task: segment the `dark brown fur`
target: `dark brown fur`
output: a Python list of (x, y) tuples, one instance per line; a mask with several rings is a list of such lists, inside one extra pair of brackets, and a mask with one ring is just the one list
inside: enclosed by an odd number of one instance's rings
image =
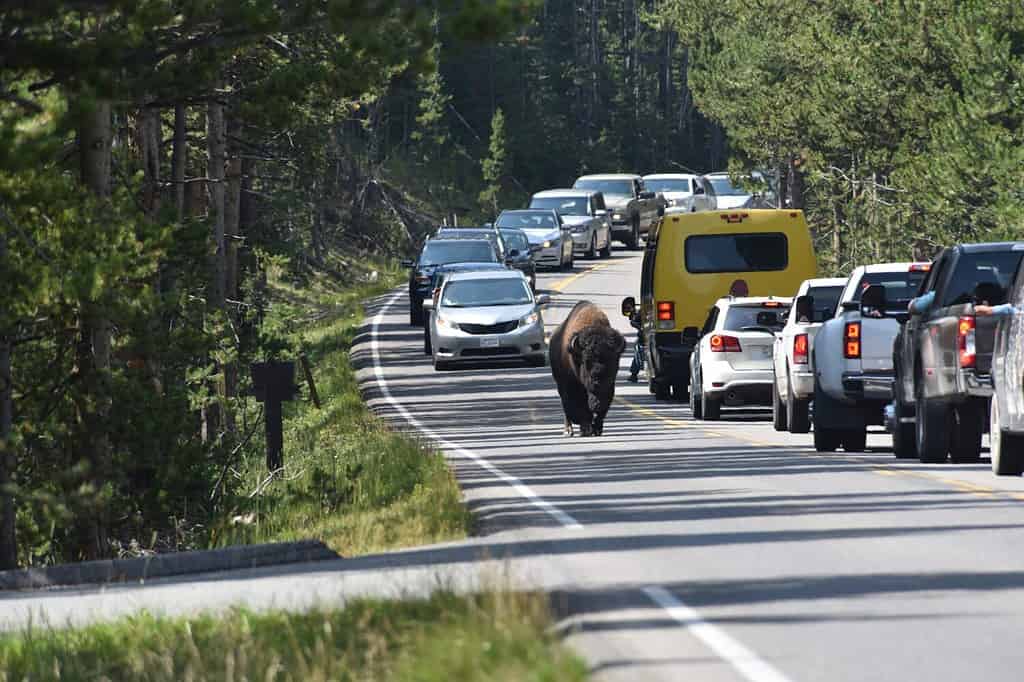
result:
[(619, 332), (612, 328), (606, 315), (595, 305), (587, 301), (580, 301), (553, 334), (549, 346), (550, 367), (561, 399), (565, 416), (565, 434), (571, 437), (574, 433), (573, 424), (579, 424), (582, 436), (600, 436), (603, 431), (603, 422), (614, 396), (616, 376), (620, 358), (625, 346), (625, 340)]

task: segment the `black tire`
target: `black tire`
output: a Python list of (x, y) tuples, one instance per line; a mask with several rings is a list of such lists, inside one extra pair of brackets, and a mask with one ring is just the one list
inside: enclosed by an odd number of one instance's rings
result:
[(671, 388), (669, 384), (662, 381), (652, 380), (654, 384), (654, 395), (657, 400), (669, 400), (671, 397)]
[(818, 452), (833, 452), (842, 445), (842, 441), (843, 431), (836, 429), (821, 428), (815, 425), (813, 436), (815, 450)]
[[(915, 437), (919, 461), (923, 463), (944, 463), (947, 459), (949, 447), (949, 426), (947, 422), (949, 415), (948, 407), (944, 404), (933, 400), (926, 399), (918, 388), (916, 399)], [(917, 378), (917, 386), (921, 386), (921, 379)]]
[(634, 250), (640, 249), (639, 226), (639, 216), (635, 216), (632, 220), (630, 233), (625, 240), (625, 244), (629, 249)]
[(772, 389), (772, 420), (774, 430), (781, 432), (787, 430), (788, 421), (787, 416), (786, 405), (779, 394), (777, 386), (773, 382)]
[(904, 403), (903, 398), (902, 380), (897, 371), (895, 390), (895, 423), (893, 427), (892, 437), (893, 451), (896, 458), (903, 459), (917, 459), (917, 447), (914, 423), (903, 422), (902, 419), (911, 417), (911, 408)]
[(787, 425), (786, 431), (793, 433), (805, 434), (810, 432), (811, 424), (810, 418), (809, 399), (799, 399), (795, 398), (791, 381), (787, 373), (787, 396), (786, 403)]
[(676, 401), (681, 402), (687, 402), (689, 399), (688, 383), (684, 382), (676, 382), (671, 385), (672, 398)]
[(429, 324), (424, 326), (424, 354), (428, 356), (432, 355), (432, 344), (430, 332), (429, 328)]
[(608, 239), (604, 247), (600, 251), (600, 256), (603, 258), (607, 258), (611, 256), (611, 235), (609, 231)]
[(1020, 476), (1024, 471), (1024, 437), (1017, 434), (1011, 434), (1002, 428), (997, 397), (992, 397), (990, 420), (990, 444), (991, 466), (993, 473), (998, 476)]
[(597, 258), (597, 236), (596, 231), (592, 237), (589, 248), (585, 253), (585, 258), (593, 260)]
[(716, 421), (720, 420), (721, 414), (721, 399), (714, 396), (708, 395), (702, 392), (701, 397), (701, 406), (702, 418), (707, 421)]
[(843, 449), (847, 452), (864, 452), (866, 449), (866, 442), (867, 434), (866, 430), (857, 429), (842, 431), (842, 443)]
[(696, 382), (695, 382), (690, 393), (690, 400), (689, 400), (691, 412), (693, 418), (699, 420), (703, 418), (702, 407), (699, 388)]
[(983, 433), (982, 412), (977, 403), (970, 402), (957, 406), (951, 410), (953, 426), (949, 444), (950, 458), (955, 463), (972, 463), (980, 461)]
[(656, 396), (657, 390), (657, 382), (653, 379), (649, 379), (648, 382), (649, 393)]
[(435, 358), (433, 364), (435, 371), (446, 371), (450, 370), (452, 366), (449, 361), (445, 361), (439, 360)]
[(424, 324), (423, 301), (412, 296), (410, 299), (409, 318), (411, 326), (421, 326)]

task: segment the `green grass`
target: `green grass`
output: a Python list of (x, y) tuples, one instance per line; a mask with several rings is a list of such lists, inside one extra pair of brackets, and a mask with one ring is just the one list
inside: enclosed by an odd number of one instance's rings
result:
[(459, 487), (443, 456), (413, 437), (389, 430), (362, 402), (348, 352), (364, 318), (363, 302), (395, 285), (399, 273), (385, 271), (376, 284), (346, 285), (324, 275), (299, 283), (286, 282), (281, 271), (270, 270), (274, 304), (264, 326), (269, 336), (268, 344), (280, 344), (283, 358), (305, 352), (312, 365), (322, 409), (302, 400), (286, 404), (284, 440), (285, 472), (267, 486), (260, 486), (266, 475), (262, 437), (254, 439), (254, 447), (233, 478), (235, 492), (228, 518), (241, 519), (242, 523), (225, 523), (214, 529), (211, 545), (220, 545), (316, 538), (345, 556), (466, 537), (472, 519), (462, 502)]
[(145, 615), (74, 630), (37, 630), (0, 637), (0, 681), (144, 680), (157, 682), (187, 680), (292, 680), (310, 682), (331, 680), (445, 682), (486, 680), (490, 682), (550, 681), (569, 682), (586, 679), (585, 664), (565, 650), (550, 631), (550, 616), (543, 596), (496, 590), (472, 597), (460, 597), (442, 591), (427, 599), (404, 601), (361, 600), (341, 609), (298, 614), (237, 611), (224, 615), (182, 619), (161, 619)]

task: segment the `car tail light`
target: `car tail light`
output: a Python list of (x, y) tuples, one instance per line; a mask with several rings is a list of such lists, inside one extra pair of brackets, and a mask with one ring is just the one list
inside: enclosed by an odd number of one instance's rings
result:
[(750, 217), (748, 213), (724, 213), (719, 215), (721, 219), (729, 223), (740, 223), (744, 219)]
[(958, 337), (959, 363), (962, 368), (974, 367), (976, 359), (976, 329), (974, 316), (963, 316), (959, 318), (958, 329)]
[(857, 359), (861, 358), (861, 322), (851, 322), (845, 324), (844, 337), (844, 357), (848, 359)]
[(808, 334), (798, 334), (794, 336), (793, 343), (793, 360), (794, 364), (808, 364)]
[(668, 301), (659, 301), (656, 305), (656, 315), (658, 322), (658, 327), (664, 329), (670, 329), (675, 325), (674, 302)]
[(768, 301), (761, 304), (765, 308), (776, 308), (781, 307), (781, 303), (777, 301)]
[(931, 263), (915, 263), (910, 265), (909, 272), (929, 272), (931, 268)]
[(735, 337), (727, 335), (713, 334), (710, 339), (710, 347), (712, 352), (741, 352), (740, 340)]

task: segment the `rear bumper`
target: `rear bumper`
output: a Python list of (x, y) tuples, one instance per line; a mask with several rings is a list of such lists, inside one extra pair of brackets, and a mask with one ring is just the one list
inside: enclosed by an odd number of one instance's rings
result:
[(791, 385), (795, 398), (800, 399), (806, 399), (812, 397), (814, 392), (814, 372), (809, 370), (801, 370), (791, 371), (790, 376)]
[(770, 369), (759, 369), (741, 370), (732, 368), (726, 361), (702, 364), (701, 370), (703, 382), (702, 391), (708, 395), (721, 396), (726, 399), (726, 404), (769, 404), (771, 400), (771, 390), (774, 385), (774, 372)]
[[(690, 375), (690, 359), (693, 347), (656, 341), (653, 351), (657, 354), (656, 370), (654, 377), (655, 381), (667, 384), (689, 383)], [(678, 332), (664, 334), (679, 338)], [(656, 336), (662, 336), (659, 332)]]
[(842, 377), (843, 395), (849, 401), (857, 402), (864, 401), (880, 401), (887, 402), (892, 400), (895, 375), (891, 370), (887, 372), (855, 373), (844, 373)]
[(970, 369), (964, 369), (959, 372), (958, 379), (958, 384), (962, 395), (973, 398), (991, 398), (993, 394), (993, 389), (992, 378), (990, 374), (982, 374)]

